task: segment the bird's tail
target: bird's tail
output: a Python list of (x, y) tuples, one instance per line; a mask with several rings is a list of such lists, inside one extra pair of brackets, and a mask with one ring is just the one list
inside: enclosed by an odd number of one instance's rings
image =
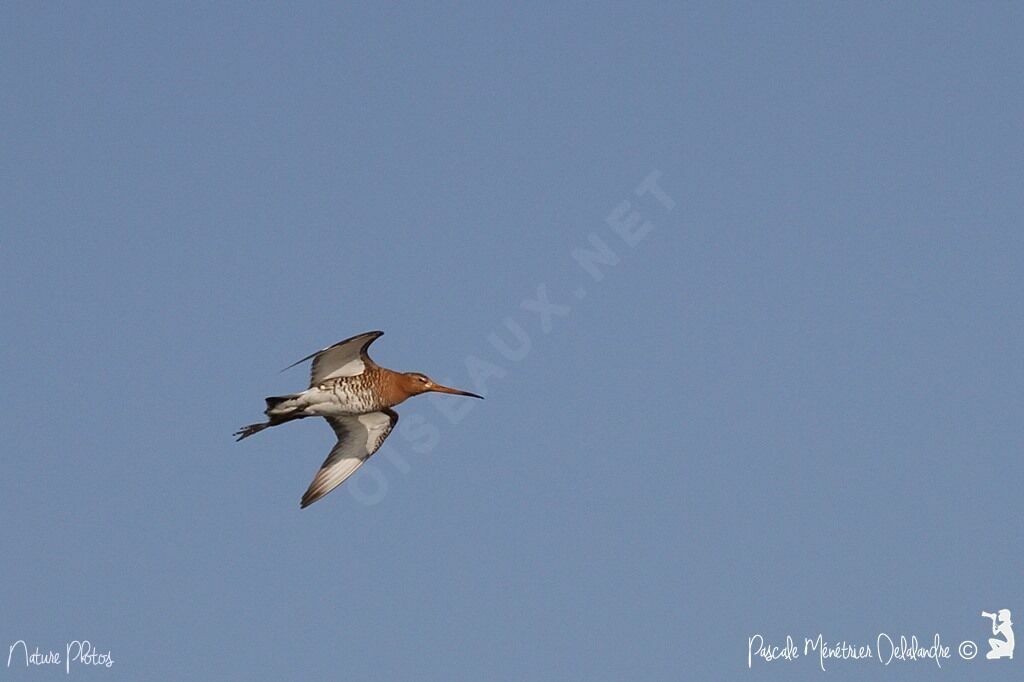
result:
[(293, 395), (288, 395), (284, 396), (273, 396), (265, 398), (267, 412), (284, 402), (290, 400), (296, 396)]
[(280, 417), (289, 415), (301, 408), (296, 399), (300, 396), (297, 394), (292, 394), (283, 396), (273, 396), (265, 398), (266, 404), (265, 412), (272, 420), (276, 417)]
[(296, 403), (297, 393), (292, 395), (267, 397), (265, 414), (269, 417), (267, 422), (252, 424), (243, 427), (232, 435), (236, 437), (236, 442), (255, 434), (271, 426), (275, 426), (296, 419), (300, 419), (306, 416), (300, 413), (301, 407)]

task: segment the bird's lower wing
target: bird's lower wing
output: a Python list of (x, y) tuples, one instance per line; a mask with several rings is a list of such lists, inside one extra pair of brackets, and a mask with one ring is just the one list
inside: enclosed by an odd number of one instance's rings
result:
[(398, 414), (389, 409), (377, 412), (327, 419), (338, 437), (338, 441), (324, 462), (302, 498), (301, 509), (320, 499), (342, 483), (356, 471), (369, 457), (377, 451), (397, 423)]

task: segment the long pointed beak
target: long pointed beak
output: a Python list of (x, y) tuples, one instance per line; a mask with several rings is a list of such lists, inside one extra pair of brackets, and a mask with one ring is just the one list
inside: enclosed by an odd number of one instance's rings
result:
[(448, 387), (434, 383), (431, 386), (429, 390), (432, 391), (472, 397), (474, 398), (483, 399), (483, 396), (470, 392)]

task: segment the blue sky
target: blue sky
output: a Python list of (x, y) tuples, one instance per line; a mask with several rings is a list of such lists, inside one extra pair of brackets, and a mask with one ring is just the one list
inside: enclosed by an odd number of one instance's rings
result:
[[(59, 650), (82, 638), (113, 654), (113, 668), (72, 667), (72, 676), (90, 679), (785, 679), (1006, 679), (1019, 661), (961, 660), (956, 644), (991, 637), (981, 610), (1013, 609), (1021, 620), (1022, 344), (1024, 11), (1011, 3), (802, 3), (341, 5), (21, 4), (0, 9), (0, 194), (4, 224), (0, 262), (3, 301), (0, 643)], [(401, 406), (399, 429), (356, 478), (305, 511), (297, 503), (334, 439), (325, 423), (292, 423), (236, 445), (230, 433), (261, 416), (263, 397), (303, 388), (306, 370), (277, 371), (310, 351), (372, 328), (387, 332), (372, 348), (376, 361), (487, 394), (486, 402), (417, 398)], [(878, 633), (943, 639), (953, 657), (943, 662), (834, 661), (823, 674), (811, 658), (747, 665), (748, 639), (817, 636), (875, 646)], [(14, 661), (2, 678), (66, 679), (63, 668)]]

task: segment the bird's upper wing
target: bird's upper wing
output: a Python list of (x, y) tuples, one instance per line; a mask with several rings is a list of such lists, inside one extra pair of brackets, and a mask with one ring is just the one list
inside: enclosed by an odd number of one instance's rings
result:
[(338, 441), (316, 475), (302, 498), (301, 508), (305, 508), (331, 491), (353, 474), (373, 453), (377, 451), (394, 427), (398, 420), (398, 414), (389, 408), (381, 411), (357, 415), (327, 418), (338, 437)]
[(312, 358), (310, 388), (326, 379), (337, 377), (360, 375), (366, 369), (367, 365), (372, 363), (367, 353), (367, 349), (372, 342), (384, 333), (380, 331), (370, 331), (339, 342), (329, 347), (316, 352), (294, 363), (285, 369), (289, 369)]

